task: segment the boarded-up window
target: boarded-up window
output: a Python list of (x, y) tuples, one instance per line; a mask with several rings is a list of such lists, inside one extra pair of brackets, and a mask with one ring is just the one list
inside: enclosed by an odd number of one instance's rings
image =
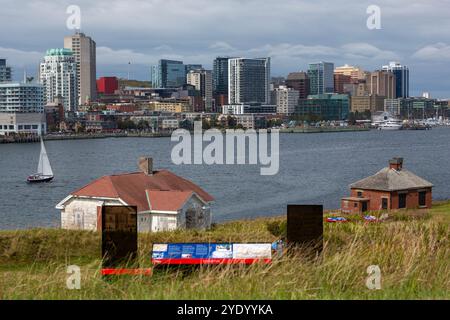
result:
[(402, 193), (400, 194), (399, 195), (399, 207), (400, 209), (405, 208), (406, 208), (406, 203), (407, 195), (406, 193)]
[(421, 191), (423, 192), (419, 192), (419, 206), (426, 206), (426, 191)]

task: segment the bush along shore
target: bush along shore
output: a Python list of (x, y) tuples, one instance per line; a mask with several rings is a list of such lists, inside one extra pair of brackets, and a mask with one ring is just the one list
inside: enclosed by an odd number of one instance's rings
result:
[[(42, 229), (0, 232), (0, 299), (449, 299), (450, 285), (450, 245), (449, 240), (450, 202), (436, 204), (427, 214), (410, 211), (396, 212), (381, 222), (369, 223), (358, 217), (350, 217), (347, 223), (324, 223), (324, 249), (320, 256), (313, 258), (298, 252), (276, 257), (270, 265), (258, 264), (250, 266), (202, 266), (193, 270), (177, 269), (157, 269), (152, 276), (119, 277), (113, 281), (104, 281), (100, 275), (101, 261), (101, 238), (100, 233), (51, 229)], [(152, 243), (183, 242), (272, 242), (284, 237), (286, 221), (284, 217), (237, 221), (215, 225), (208, 231), (183, 230), (139, 235), (140, 267), (150, 267), (150, 254)], [(371, 290), (366, 287), (367, 267), (375, 264), (381, 269), (381, 290)], [(81, 290), (69, 290), (66, 286), (68, 265), (79, 265), (81, 272)]]

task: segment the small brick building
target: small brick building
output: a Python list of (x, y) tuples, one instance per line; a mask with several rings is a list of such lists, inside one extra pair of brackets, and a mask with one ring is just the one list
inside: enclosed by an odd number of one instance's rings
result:
[(432, 192), (433, 184), (403, 168), (403, 158), (394, 158), (389, 161), (389, 166), (381, 170), (376, 174), (356, 182), (350, 185), (351, 191), (350, 197), (342, 198), (341, 203), (341, 210), (345, 213), (362, 213), (368, 211), (386, 210), (422, 208), (431, 208), (432, 204)]

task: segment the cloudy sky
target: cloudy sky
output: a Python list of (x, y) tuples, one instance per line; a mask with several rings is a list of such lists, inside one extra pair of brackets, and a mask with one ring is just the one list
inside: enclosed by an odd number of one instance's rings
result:
[[(291, 71), (306, 70), (308, 63), (321, 60), (334, 62), (336, 66), (347, 64), (359, 65), (367, 70), (373, 70), (393, 60), (409, 65), (411, 76), (410, 83), (412, 95), (420, 95), (424, 91), (430, 92), (433, 97), (450, 98), (450, 0), (337, 0), (333, 1), (267, 0), (97, 0), (42, 1), (34, 0), (0, 0), (0, 57), (7, 58), (10, 65), (14, 67), (16, 80), (21, 77), (26, 67), (28, 73), (35, 73), (46, 49), (63, 46), (63, 37), (74, 32), (66, 27), (68, 5), (78, 5), (81, 10), (81, 30), (93, 38), (97, 43), (98, 76), (114, 75), (126, 78), (128, 61), (132, 61), (131, 72), (132, 79), (149, 80), (149, 66), (161, 58), (181, 59), (186, 63), (200, 63), (210, 69), (214, 57), (221, 55), (253, 57), (272, 56), (272, 76), (284, 76)], [(378, 5), (381, 10), (381, 29), (370, 30), (366, 23), (369, 15), (366, 11), (369, 5)]]

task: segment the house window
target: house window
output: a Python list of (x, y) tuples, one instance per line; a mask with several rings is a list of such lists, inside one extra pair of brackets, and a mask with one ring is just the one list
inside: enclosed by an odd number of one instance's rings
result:
[(399, 209), (406, 208), (406, 201), (407, 193), (403, 193), (399, 194)]
[(360, 198), (362, 198), (363, 194), (363, 192), (362, 191), (358, 191), (357, 193), (357, 197)]
[(384, 210), (388, 209), (388, 199), (386, 198), (382, 198), (382, 209)]
[(419, 206), (423, 207), (426, 206), (426, 191), (421, 191), (423, 192), (419, 192)]

